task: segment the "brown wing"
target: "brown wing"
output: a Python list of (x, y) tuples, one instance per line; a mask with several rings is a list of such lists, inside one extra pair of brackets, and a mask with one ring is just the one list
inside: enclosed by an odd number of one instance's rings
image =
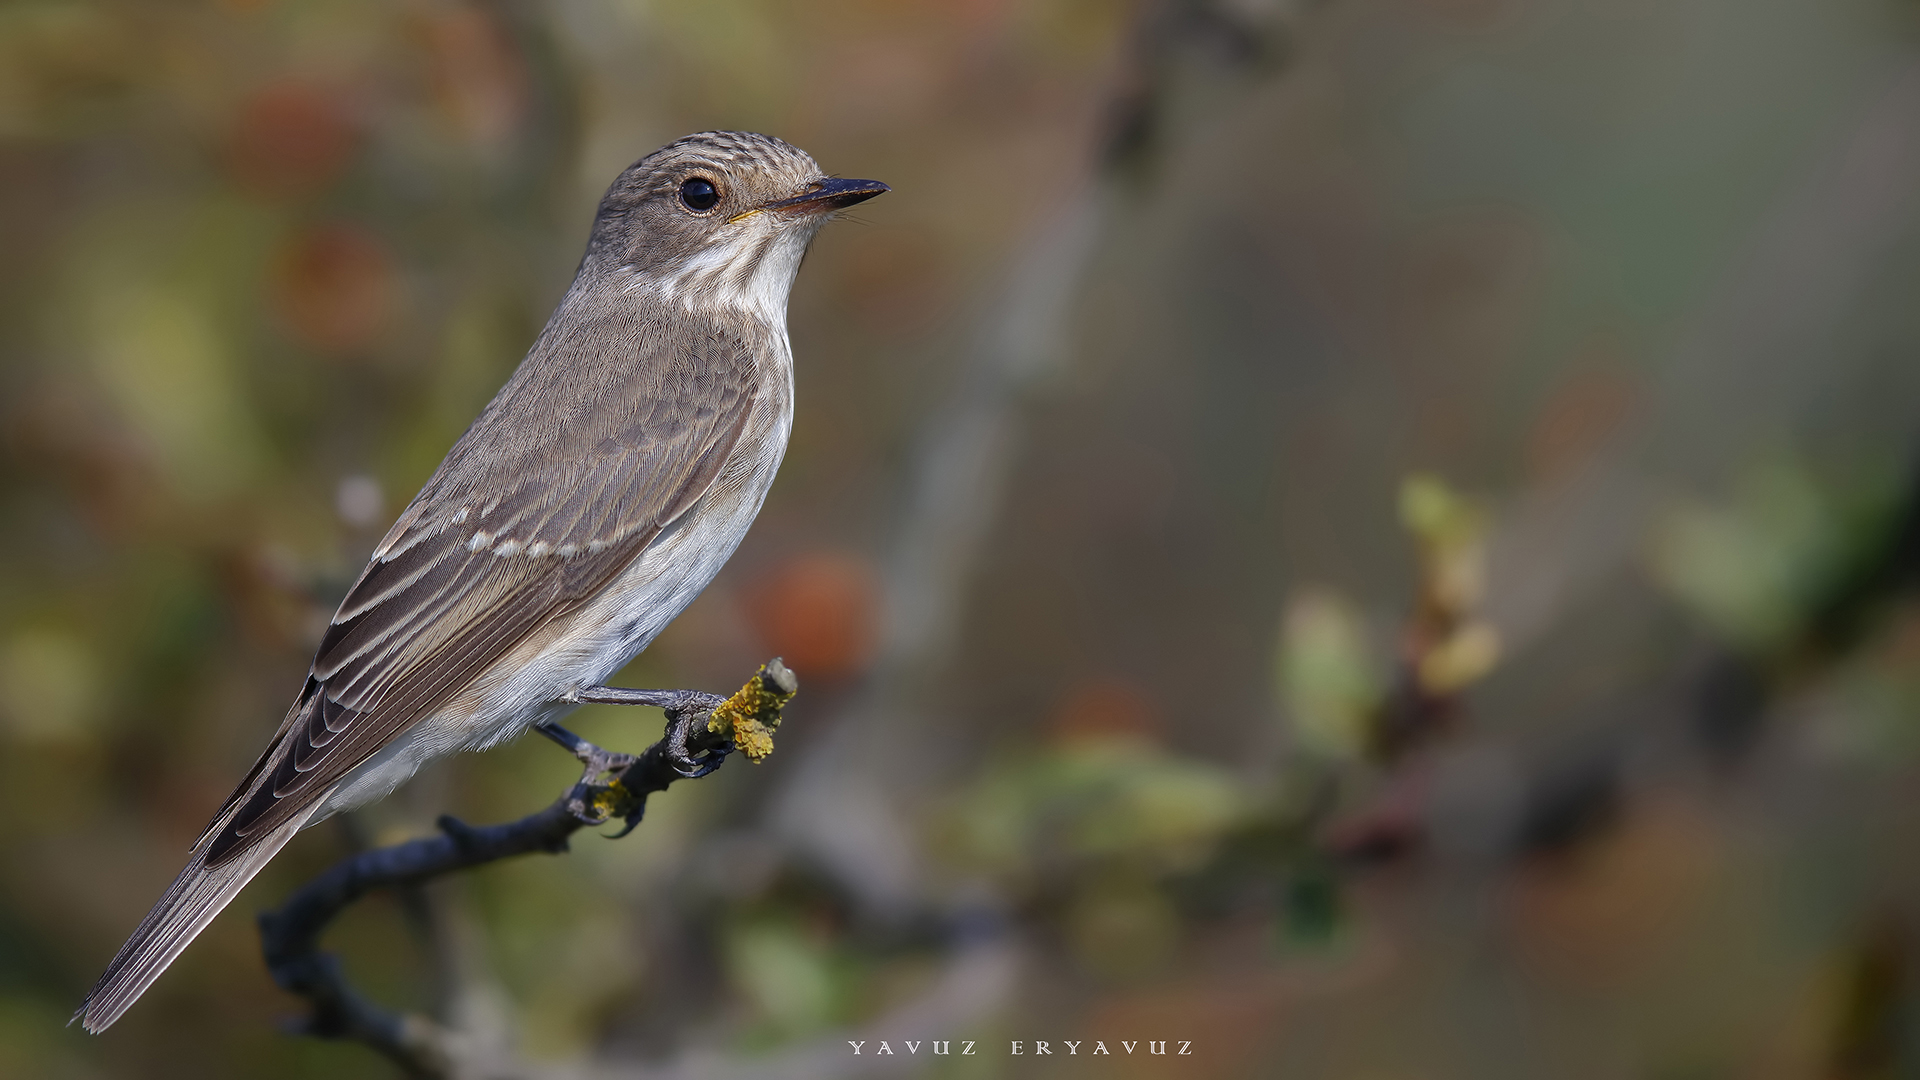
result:
[[(209, 828), (208, 865), (216, 865), (312, 804), (399, 733), (444, 704), (531, 633), (596, 593), (708, 490), (731, 454), (750, 415), (760, 375), (751, 342), (716, 328), (673, 338), (658, 323), (640, 322), (594, 334), (591, 327), (551, 329), (398, 521), (338, 610), (318, 650), (305, 688), (274, 740)], [(583, 364), (572, 359), (588, 348), (631, 353), (614, 364)]]

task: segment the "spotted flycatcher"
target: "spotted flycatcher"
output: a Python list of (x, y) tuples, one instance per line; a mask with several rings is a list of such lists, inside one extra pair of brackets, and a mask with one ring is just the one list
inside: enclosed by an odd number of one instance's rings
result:
[(601, 201), (577, 276), (527, 356), (394, 524), (331, 620), (301, 691), (270, 744), (192, 848), (189, 864), (114, 958), (80, 1011), (85, 1029), (98, 1033), (113, 1023), (300, 828), (384, 796), (438, 755), (495, 746), (588, 700), (623, 700), (619, 691), (599, 685), (639, 652), (700, 593), (734, 551), (760, 508), (786, 448), (792, 420), (792, 361), (785, 323), (788, 294), (810, 240), (835, 211), (889, 190), (877, 181), (827, 178), (809, 155), (774, 137), (709, 131), (675, 141), (624, 170)]

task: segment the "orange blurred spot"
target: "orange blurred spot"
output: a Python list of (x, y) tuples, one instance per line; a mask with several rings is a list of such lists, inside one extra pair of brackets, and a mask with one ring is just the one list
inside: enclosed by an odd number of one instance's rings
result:
[(855, 556), (835, 553), (811, 553), (787, 560), (750, 591), (749, 615), (757, 632), (770, 650), (781, 657), (803, 680), (841, 677), (855, 673), (871, 659), (878, 637), (879, 582), (867, 562)]
[(263, 88), (243, 108), (228, 141), (227, 164), (236, 183), (255, 194), (275, 198), (290, 198), (310, 194), (333, 183), (351, 162), (360, 137), (345, 108), (325, 91), (311, 85), (283, 82)]
[(1156, 737), (1160, 726), (1151, 702), (1141, 689), (1122, 680), (1111, 678), (1085, 680), (1073, 686), (1055, 707), (1049, 719), (1049, 726), (1055, 737), (1063, 741), (1091, 740), (1128, 737), (1152, 739)]
[(499, 146), (514, 132), (529, 111), (529, 81), (525, 64), (514, 41), (494, 16), (479, 7), (465, 6), (431, 15), (420, 22), (420, 33), (428, 53), (436, 96), (450, 119), (470, 141), (482, 146)]
[(348, 351), (367, 346), (385, 328), (393, 306), (394, 274), (389, 256), (377, 237), (357, 227), (335, 224), (313, 228), (297, 235), (278, 257), (271, 282), (273, 306), (287, 327), (301, 340), (325, 351)]
[(1602, 371), (1584, 371), (1569, 376), (1557, 386), (1537, 416), (1528, 437), (1526, 455), (1530, 473), (1536, 482), (1556, 480), (1591, 456), (1631, 415), (1637, 399), (1634, 385), (1623, 375)]

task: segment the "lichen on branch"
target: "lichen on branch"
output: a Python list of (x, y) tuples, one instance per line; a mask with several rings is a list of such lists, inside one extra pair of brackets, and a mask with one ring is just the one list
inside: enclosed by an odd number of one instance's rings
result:
[(767, 663), (738, 691), (714, 708), (707, 725), (708, 732), (728, 736), (735, 748), (756, 764), (763, 762), (773, 749), (772, 737), (782, 720), (782, 709), (798, 692), (797, 678), (778, 657)]

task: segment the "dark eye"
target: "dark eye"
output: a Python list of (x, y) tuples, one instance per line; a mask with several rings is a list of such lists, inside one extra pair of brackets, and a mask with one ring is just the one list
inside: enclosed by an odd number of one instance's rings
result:
[(694, 177), (684, 181), (680, 187), (680, 199), (688, 209), (698, 212), (703, 212), (711, 209), (718, 203), (720, 196), (714, 184), (706, 178)]

